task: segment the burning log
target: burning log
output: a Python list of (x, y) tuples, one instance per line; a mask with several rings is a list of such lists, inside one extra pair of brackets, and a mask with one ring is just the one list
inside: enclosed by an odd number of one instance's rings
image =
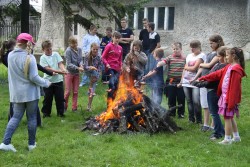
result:
[[(149, 98), (143, 94), (143, 102), (129, 106), (125, 105), (128, 101), (120, 104), (118, 111), (115, 115), (119, 115), (119, 119), (108, 119), (102, 126), (96, 119), (92, 118), (85, 122), (85, 126), (82, 130), (95, 130), (102, 134), (107, 133), (115, 132), (117, 131), (122, 134), (131, 131), (142, 132), (146, 132), (151, 134), (162, 131), (169, 131), (173, 133), (181, 129), (173, 120), (169, 115), (170, 111), (180, 107), (183, 105), (176, 106), (171, 108), (167, 110), (161, 106), (155, 103)], [(131, 102), (128, 103), (132, 104)]]
[(98, 134), (110, 133), (112, 132), (127, 133), (131, 131), (138, 132), (146, 132), (151, 134), (156, 133), (162, 131), (169, 131), (173, 133), (181, 129), (173, 120), (169, 115), (170, 111), (175, 109), (182, 106), (181, 105), (171, 108), (167, 110), (161, 106), (155, 103), (147, 96), (142, 94), (143, 91), (137, 87), (130, 85), (133, 82), (128, 82), (126, 78), (124, 82), (124, 76), (121, 76), (119, 80), (119, 86), (116, 93), (115, 97), (111, 99), (108, 99), (108, 106), (107, 110), (94, 118), (91, 118), (86, 121), (83, 130), (94, 130), (98, 132)]

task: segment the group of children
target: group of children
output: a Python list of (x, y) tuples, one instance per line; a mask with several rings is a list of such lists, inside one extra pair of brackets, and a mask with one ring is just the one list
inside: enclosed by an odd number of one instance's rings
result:
[[(77, 110), (77, 101), (79, 88), (80, 74), (83, 71), (90, 79), (88, 104), (87, 108), (90, 112), (93, 98), (95, 94), (95, 87), (102, 70), (109, 77), (108, 88), (108, 98), (114, 98), (116, 92), (118, 87), (120, 73), (125, 71), (131, 75), (135, 83), (139, 81), (143, 81), (151, 78), (150, 85), (152, 92), (151, 98), (157, 104), (161, 105), (164, 88), (168, 101), (169, 108), (176, 106), (176, 102), (183, 105), (177, 110), (178, 118), (184, 118), (185, 104), (185, 98), (186, 96), (188, 106), (189, 120), (192, 123), (202, 123), (201, 106), (204, 110), (204, 124), (201, 130), (205, 131), (209, 130), (209, 112), (213, 119), (212, 123), (214, 128), (214, 132), (210, 138), (213, 140), (226, 136), (219, 144), (230, 144), (241, 140), (238, 130), (234, 115), (239, 116), (238, 106), (241, 100), (241, 78), (245, 76), (244, 67), (244, 58), (243, 51), (238, 48), (229, 48), (225, 47), (221, 35), (214, 35), (209, 38), (211, 49), (211, 53), (207, 54), (202, 53), (200, 41), (196, 40), (191, 41), (190, 46), (192, 52), (185, 57), (182, 52), (182, 45), (179, 41), (172, 44), (172, 54), (164, 58), (164, 51), (159, 48), (154, 51), (153, 56), (158, 64), (146, 74), (144, 74), (144, 69), (148, 59), (147, 55), (142, 52), (142, 42), (136, 39), (132, 44), (131, 50), (122, 61), (123, 50), (119, 43), (121, 36), (120, 32), (114, 32), (109, 43), (105, 44), (101, 57), (98, 53), (100, 45), (94, 42), (90, 45), (90, 51), (83, 59), (82, 54), (82, 50), (78, 46), (76, 37), (69, 37), (69, 46), (65, 52), (66, 65), (63, 64), (63, 60), (57, 52), (52, 52), (52, 44), (48, 39), (42, 43), (42, 48), (44, 52), (40, 59), (40, 64), (45, 71), (51, 72), (44, 75), (44, 79), (40, 78), (36, 70), (32, 69), (31, 62), (33, 63), (34, 56), (26, 51), (30, 43), (33, 47), (33, 40), (31, 35), (22, 33), (17, 39), (18, 43), (16, 50), (11, 45), (1, 53), (1, 58), (4, 63), (5, 56), (14, 57), (15, 54), (24, 54), (24, 58), (21, 59), (24, 65), (24, 72), (27, 64), (27, 57), (31, 57), (28, 68), (28, 75), (21, 74), (9, 65), (9, 82), (14, 86), (14, 81), (17, 74), (24, 83), (35, 83), (34, 91), (32, 96), (34, 101), (29, 109), (25, 106), (18, 106), (20, 101), (26, 104), (25, 98), (29, 98), (22, 94), (23, 90), (11, 92), (10, 102), (13, 102), (14, 114), (7, 126), (3, 142), (0, 146), (0, 149), (16, 151), (10, 143), (11, 137), (18, 125), (23, 115), (24, 110), (30, 110), (34, 108), (37, 114), (38, 106), (38, 100), (40, 97), (40, 90), (39, 86), (42, 86), (45, 93), (42, 110), (43, 117), (50, 117), (52, 105), (53, 97), (55, 97), (57, 113), (58, 116), (63, 117), (68, 107), (68, 101), (71, 90), (73, 91), (72, 106), (73, 113)], [(33, 111), (31, 116), (27, 115), (28, 119), (29, 128), (29, 149), (31, 150), (36, 147), (34, 137), (37, 124)], [(163, 65), (167, 65), (167, 76), (165, 84), (164, 83)], [(225, 132), (219, 115), (224, 116), (225, 124)], [(16, 106), (22, 112), (22, 114), (18, 116)], [(175, 116), (177, 111), (171, 111), (170, 115)], [(21, 96), (17, 99), (15, 93)], [(13, 63), (11, 58), (7, 59)], [(233, 139), (230, 138), (233, 132)], [(9, 54), (12, 49), (15, 50)], [(65, 81), (63, 83), (63, 74)]]
[[(224, 139), (218, 144), (230, 144), (233, 142), (237, 142), (241, 141), (234, 115), (239, 116), (238, 106), (241, 100), (241, 79), (246, 75), (244, 71), (244, 55), (242, 50), (236, 47), (230, 48), (225, 47), (222, 37), (217, 34), (214, 35), (210, 36), (209, 41), (211, 49), (211, 52), (207, 54), (202, 53), (200, 41), (194, 40), (190, 42), (191, 53), (185, 57), (181, 51), (181, 43), (176, 43), (172, 44), (173, 54), (165, 58), (157, 64), (157, 68), (166, 64), (168, 68), (166, 83), (166, 94), (168, 98), (168, 103), (169, 107), (176, 105), (176, 100), (178, 104), (183, 104), (183, 108), (178, 108), (178, 115), (180, 119), (184, 116), (185, 102), (186, 97), (188, 107), (189, 121), (192, 123), (202, 123), (202, 116), (201, 107), (204, 111), (204, 116), (203, 125), (200, 130), (206, 132), (212, 128), (213, 132), (209, 139), (214, 140), (224, 137)], [(223, 126), (219, 115), (224, 116), (225, 128)], [(176, 116), (176, 111), (171, 111), (170, 116)], [(210, 114), (212, 117), (211, 128), (209, 125), (209, 120)], [(233, 138), (231, 138), (231, 134), (233, 134)]]

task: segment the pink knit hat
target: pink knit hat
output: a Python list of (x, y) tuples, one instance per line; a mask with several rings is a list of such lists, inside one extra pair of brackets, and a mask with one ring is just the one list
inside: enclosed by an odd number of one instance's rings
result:
[(26, 33), (22, 33), (18, 35), (17, 40), (17, 41), (24, 40), (31, 42), (34, 46), (35, 45), (35, 41), (34, 43), (33, 38), (30, 34)]

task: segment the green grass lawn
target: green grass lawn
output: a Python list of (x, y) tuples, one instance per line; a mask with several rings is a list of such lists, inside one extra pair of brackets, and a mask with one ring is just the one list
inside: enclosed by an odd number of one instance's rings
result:
[[(69, 110), (66, 114), (66, 117), (62, 119), (56, 116), (56, 111), (53, 107), (52, 117), (43, 119), (43, 127), (37, 129), (37, 148), (30, 152), (27, 150), (27, 122), (25, 117), (21, 122), (12, 139), (12, 143), (18, 151), (16, 153), (0, 151), (0, 167), (5, 167), (40, 166), (44, 167), (49, 166), (68, 166), (76, 167), (80, 166), (93, 167), (134, 167), (143, 167), (190, 166), (219, 166), (230, 166), (234, 167), (245, 166), (249, 166), (250, 162), (250, 131), (250, 115), (249, 111), (250, 105), (250, 78), (243, 78), (243, 95), (240, 110), (241, 116), (237, 121), (242, 141), (228, 146), (220, 145), (213, 141), (208, 140), (211, 132), (201, 132), (198, 124), (188, 124), (187, 109), (185, 113), (185, 119), (175, 119), (176, 123), (184, 129), (175, 134), (167, 133), (160, 133), (152, 135), (143, 133), (127, 134), (120, 135), (116, 133), (94, 136), (92, 131), (87, 131), (81, 132), (81, 127), (87, 118), (98, 114), (105, 110), (106, 106), (106, 96), (105, 89), (108, 87), (99, 83), (97, 87), (97, 95), (94, 99), (93, 104), (93, 112), (86, 112), (87, 100), (87, 87), (80, 88), (78, 113), (74, 113)], [(8, 86), (6, 80), (6, 70), (1, 63), (0, 68), (0, 77), (1, 81), (0, 86), (0, 104), (1, 108), (0, 115), (0, 137), (2, 140), (7, 123), (7, 116), (9, 105), (9, 101)], [(249, 76), (250, 73), (250, 60), (246, 64), (246, 71)], [(163, 106), (168, 107), (165, 96)], [(41, 98), (39, 105), (41, 109), (43, 97)]]

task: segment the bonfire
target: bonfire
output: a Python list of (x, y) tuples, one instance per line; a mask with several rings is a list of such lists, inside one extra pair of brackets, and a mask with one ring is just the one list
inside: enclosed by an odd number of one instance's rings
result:
[(107, 107), (106, 111), (95, 117), (89, 118), (85, 123), (83, 130), (94, 130), (101, 134), (105, 133), (116, 132), (122, 133), (135, 132), (140, 132), (155, 133), (161, 131), (169, 131), (173, 133), (180, 129), (172, 119), (169, 115), (169, 111), (174, 110), (178, 107), (181, 107), (181, 105), (171, 108), (167, 110), (161, 106), (155, 103), (148, 97), (144, 93), (144, 83), (137, 81), (133, 80), (129, 74), (130, 73), (123, 72), (119, 79), (119, 85), (117, 90), (114, 94), (113, 98), (108, 98), (107, 103)]

